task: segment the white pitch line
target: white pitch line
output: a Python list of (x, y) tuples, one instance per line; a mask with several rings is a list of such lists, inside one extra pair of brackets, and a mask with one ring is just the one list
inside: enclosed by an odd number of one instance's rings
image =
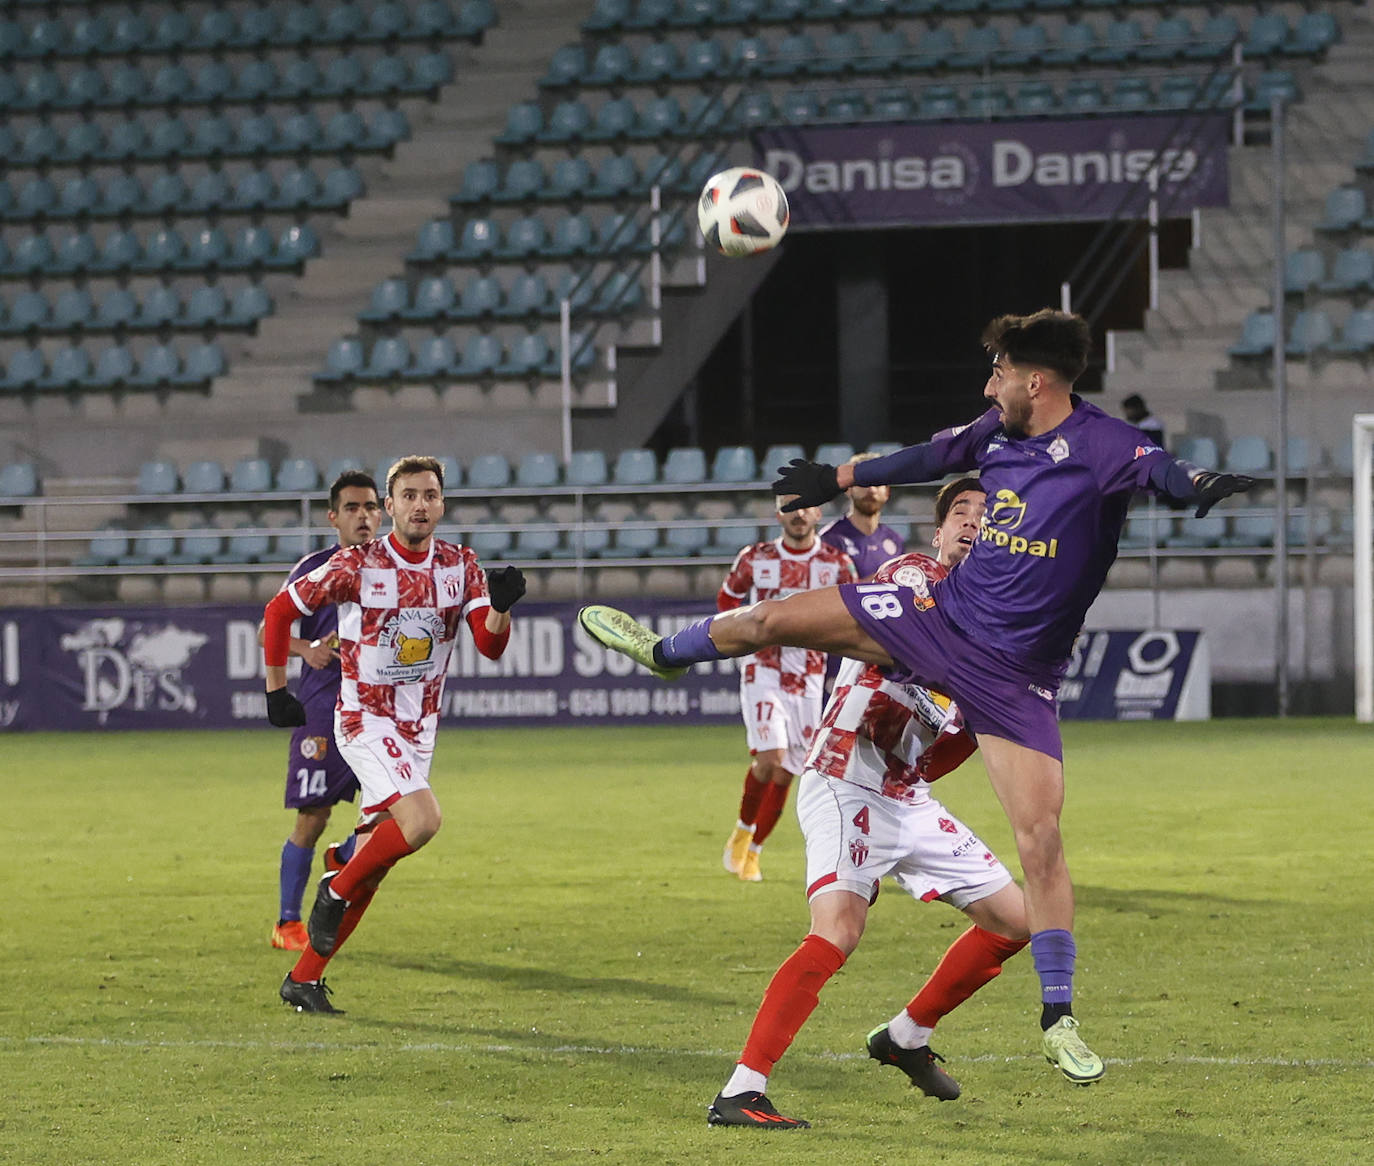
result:
[[(0, 1037), (0, 1045), (32, 1045), (127, 1048), (270, 1050), (276, 1052), (362, 1052), (386, 1049), (386, 1045), (324, 1041), (160, 1040), (125, 1038), (95, 1038), (35, 1035), (23, 1038)], [(589, 1046), (585, 1045), (527, 1046), (428, 1042), (397, 1045), (395, 1052), (566, 1054), (601, 1056), (664, 1056), (716, 1058), (734, 1058), (737, 1050), (668, 1049), (627, 1046)], [(1181, 1065), (1248, 1067), (1374, 1069), (1374, 1061), (1329, 1058), (1227, 1057), (1179, 1056), (1164, 1058), (1103, 1058), (1107, 1064), (1122, 1066), (1145, 1065)], [(840, 1061), (866, 1060), (868, 1054), (791, 1050), (788, 1059), (810, 1059)], [(960, 1063), (1009, 1063), (1040, 1059), (1037, 1055), (1008, 1056), (984, 1055), (955, 1058)]]

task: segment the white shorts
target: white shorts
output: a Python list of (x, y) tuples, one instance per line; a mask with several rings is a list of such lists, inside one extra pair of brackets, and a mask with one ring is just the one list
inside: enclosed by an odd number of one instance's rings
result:
[(800, 777), (797, 810), (806, 850), (808, 899), (833, 890), (847, 890), (873, 901), (881, 878), (890, 874), (905, 891), (923, 902), (939, 899), (961, 910), (1012, 882), (1011, 874), (989, 849), (939, 802), (931, 798), (916, 804), (902, 803), (852, 782), (826, 778), (809, 769)]
[(350, 740), (345, 738), (336, 712), (335, 738), (340, 751), (361, 785), (360, 814), (365, 817), (386, 809), (399, 798), (415, 791), (430, 788), (429, 779), (434, 747), (434, 731), (424, 734), (418, 744), (414, 744), (398, 733), (395, 724), (383, 718), (363, 714), (363, 729)]
[(751, 754), (769, 750), (783, 750), (782, 768), (794, 775), (801, 773), (815, 735), (822, 709), (821, 697), (784, 692), (771, 683), (741, 681), (741, 707)]

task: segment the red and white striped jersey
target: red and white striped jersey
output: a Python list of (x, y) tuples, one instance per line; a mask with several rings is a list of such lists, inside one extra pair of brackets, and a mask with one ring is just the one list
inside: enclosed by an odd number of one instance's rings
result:
[(411, 564), (386, 537), (337, 552), (324, 564), (285, 587), (303, 616), (328, 603), (337, 605), (342, 677), (339, 702), (341, 728), (348, 739), (362, 729), (364, 714), (393, 722), (401, 735), (414, 742), (437, 726), (450, 651), (460, 625), (469, 613), (490, 606), (486, 577), (472, 549), (435, 539), (424, 561)]
[[(851, 781), (901, 802), (923, 802), (929, 795), (929, 783), (953, 769), (976, 750), (976, 741), (963, 725), (962, 715), (949, 697), (918, 685), (892, 683), (878, 666), (845, 659), (806, 762), (807, 768), (829, 778)], [(875, 573), (874, 582), (894, 582), (921, 591), (948, 572), (942, 565), (924, 554), (910, 553), (889, 561)]]
[[(806, 551), (789, 550), (781, 537), (747, 546), (739, 552), (717, 596), (718, 608), (724, 610), (767, 599), (780, 598), (799, 592), (856, 581), (858, 575), (848, 555), (816, 538)], [(781, 691), (818, 696), (822, 693), (826, 655), (822, 652), (790, 647), (768, 647), (741, 660), (741, 676), (744, 683), (771, 679), (763, 670), (770, 670)]]

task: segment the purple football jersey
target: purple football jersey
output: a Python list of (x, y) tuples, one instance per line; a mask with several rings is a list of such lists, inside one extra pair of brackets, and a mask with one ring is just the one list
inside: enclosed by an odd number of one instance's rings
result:
[(905, 539), (890, 527), (880, 524), (870, 536), (865, 534), (846, 516), (834, 521), (822, 530), (821, 537), (827, 544), (846, 553), (854, 563), (860, 578), (868, 579), (888, 560), (902, 553), (905, 549)]
[[(1071, 415), (1056, 429), (1029, 439), (1008, 436), (994, 407), (973, 423), (937, 433), (918, 456), (929, 477), (977, 469), (988, 498), (979, 538), (961, 567), (933, 586), (932, 593), (958, 628), (983, 643), (1017, 652), (1029, 661), (1059, 669), (1067, 659), (1087, 611), (1099, 593), (1117, 553), (1117, 546), (1131, 494), (1155, 488), (1148, 482), (1152, 466), (1170, 457), (1135, 428), (1073, 395)], [(908, 450), (856, 465), (856, 479), (865, 484), (914, 480), (902, 476), (903, 462), (912, 465)]]
[[(297, 697), (305, 707), (309, 726), (332, 735), (333, 718), (341, 684), (341, 666), (337, 657), (324, 669), (315, 669), (302, 662), (301, 678), (297, 687)], [(330, 641), (336, 636), (338, 623), (336, 606), (328, 604), (299, 620), (299, 639)], [(324, 563), (341, 548), (337, 545), (304, 556), (288, 574), (287, 583), (297, 580)]]

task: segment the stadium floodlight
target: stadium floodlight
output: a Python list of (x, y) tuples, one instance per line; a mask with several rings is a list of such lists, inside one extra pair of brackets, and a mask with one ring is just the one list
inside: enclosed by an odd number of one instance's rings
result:
[(1353, 527), (1356, 696), (1356, 717), (1361, 722), (1374, 722), (1374, 536), (1374, 433), (1374, 414), (1356, 414), (1352, 425), (1354, 522)]

